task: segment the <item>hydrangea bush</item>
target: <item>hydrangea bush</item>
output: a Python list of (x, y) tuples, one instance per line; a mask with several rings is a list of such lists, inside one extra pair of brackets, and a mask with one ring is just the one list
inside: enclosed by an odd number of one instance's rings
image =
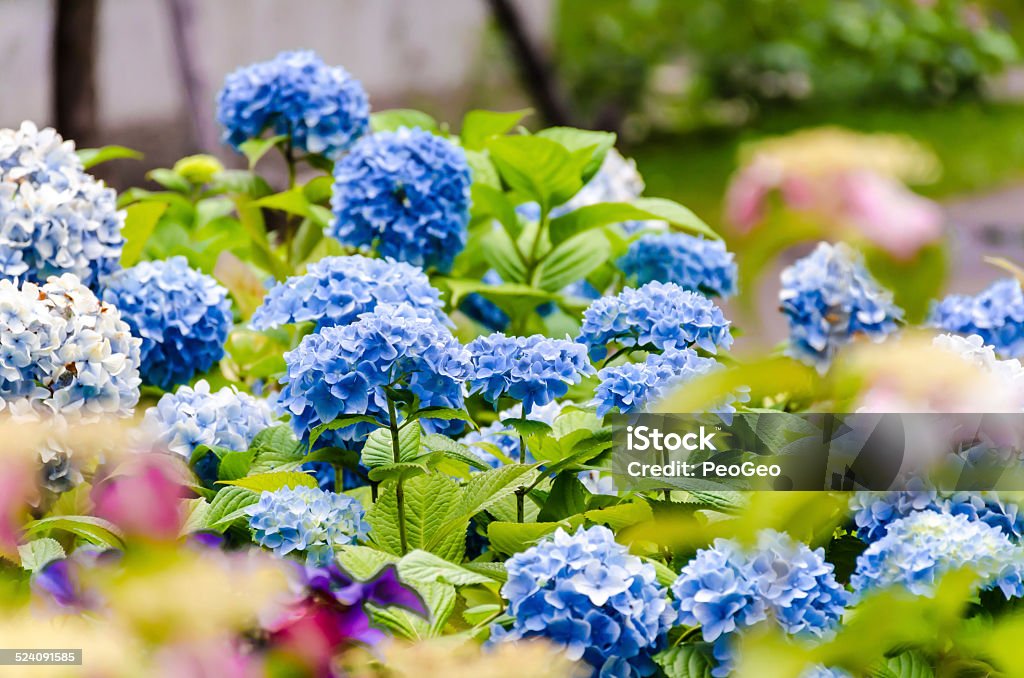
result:
[[(626, 491), (616, 470), (616, 425), (643, 412), (709, 412), (746, 425), (749, 415), (884, 411), (896, 404), (950, 404), (944, 421), (969, 424), (971, 408), (1024, 412), (1024, 370), (1018, 360), (1021, 285), (1007, 278), (976, 296), (933, 300), (904, 283), (930, 274), (931, 238), (893, 266), (897, 252), (829, 228), (830, 242), (787, 254), (779, 298), (790, 341), (773, 348), (772, 324), (756, 325), (757, 276), (775, 260), (750, 234), (724, 239), (685, 206), (644, 194), (640, 169), (616, 151), (614, 134), (566, 127), (542, 129), (520, 113), (473, 111), (455, 126), (410, 109), (369, 112), (366, 95), (353, 77), (308, 52), (287, 52), (229, 75), (216, 104), (226, 143), (246, 156), (250, 169), (233, 171), (211, 156), (192, 156), (149, 175), (163, 190), (124, 191), (120, 213), (113, 193), (84, 173), (93, 163), (128, 154), (115, 148), (80, 150), (32, 124), (0, 132), (0, 407), (12, 451), (0, 456), (0, 635), (46, 639), (100, 660), (115, 636), (119, 665), (95, 667), (96, 675), (364, 675), (398, 674), (402, 651), (417, 669), (466, 652), (479, 676), (514, 667), (521, 675), (627, 678), (763, 675), (766, 661), (801, 676), (1016, 674), (1022, 665), (1004, 639), (1017, 635), (1024, 582), (1024, 496), (1007, 490), (963, 491), (923, 483), (895, 492), (730, 492), (682, 483)], [(839, 194), (857, 210), (861, 235), (906, 219), (907, 196), (876, 186)], [(729, 199), (765, 213), (767, 193), (756, 185)], [(284, 155), (288, 180), (262, 169), (274, 149)], [(799, 188), (785, 171), (771, 187), (799, 199)], [(956, 459), (971, 464), (974, 438), (966, 436)], [(778, 221), (778, 240), (793, 243), (803, 238)], [(855, 168), (881, 159), (827, 158)], [(728, 464), (747, 451), (731, 448), (714, 457)], [(750, 431), (786, 451), (774, 431)], [(832, 485), (859, 490), (852, 473)], [(54, 637), (53, 614), (72, 635)]]

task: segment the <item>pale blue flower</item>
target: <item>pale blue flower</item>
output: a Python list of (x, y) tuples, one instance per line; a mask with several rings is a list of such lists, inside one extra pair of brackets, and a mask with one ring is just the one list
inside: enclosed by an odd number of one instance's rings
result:
[(979, 335), (984, 344), (994, 346), (996, 351), (1002, 355), (1014, 358), (1024, 357), (1024, 295), (1019, 281), (1014, 278), (1006, 278), (997, 281), (976, 296), (950, 295), (933, 305), (928, 324), (946, 331), (964, 335)]
[(618, 267), (638, 286), (654, 281), (675, 283), (684, 289), (712, 296), (727, 297), (735, 293), (738, 268), (734, 260), (734, 255), (726, 250), (724, 242), (682, 233), (648, 234), (630, 244), (628, 251), (618, 262)]

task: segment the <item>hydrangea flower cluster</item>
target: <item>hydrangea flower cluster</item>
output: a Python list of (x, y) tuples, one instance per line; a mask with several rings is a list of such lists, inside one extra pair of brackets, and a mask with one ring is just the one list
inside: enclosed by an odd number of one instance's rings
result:
[(88, 287), (95, 289), (100, 277), (117, 269), (123, 245), (124, 212), (118, 211), (115, 192), (84, 171), (71, 141), (65, 142), (52, 128), (38, 130), (35, 124), (25, 121), (18, 130), (0, 129), (0, 276), (43, 283), (51, 276), (73, 273)]
[(365, 521), (363, 507), (357, 500), (347, 495), (326, 492), (316, 488), (300, 486), (293, 488), (286, 487), (272, 492), (263, 492), (258, 502), (246, 508), (254, 541), (281, 556), (297, 551), (305, 551), (307, 565), (326, 566), (332, 562), (335, 547), (347, 545), (366, 538), (370, 525)]
[(916, 595), (930, 596), (943, 575), (964, 568), (971, 568), (979, 578), (979, 587), (983, 589), (999, 588), (1007, 599), (1024, 596), (1024, 551), (1014, 545), (1000, 529), (962, 515), (931, 511), (918, 511), (890, 523), (885, 535), (873, 543), (858, 557), (856, 569), (850, 581), (857, 594), (898, 584)]
[(675, 283), (683, 289), (711, 296), (727, 297), (735, 293), (738, 270), (733, 254), (727, 251), (724, 242), (681, 233), (648, 234), (630, 244), (628, 251), (618, 262), (618, 267), (639, 286), (654, 281)]
[(902, 311), (892, 303), (892, 295), (877, 284), (867, 271), (859, 254), (843, 243), (835, 245), (821, 242), (812, 253), (782, 271), (781, 309), (787, 318), (790, 330), (788, 354), (808, 362), (823, 370), (828, 366), (838, 349), (860, 335), (879, 341), (897, 329), (897, 324), (902, 318)]
[(623, 347), (651, 348), (663, 351), (670, 349), (682, 349), (695, 345), (711, 353), (717, 353), (717, 349), (731, 346), (730, 324), (719, 307), (702, 295), (685, 290), (673, 283), (650, 282), (636, 289), (627, 287), (617, 296), (599, 298), (584, 311), (581, 332), (577, 340), (587, 346), (591, 360), (600, 360), (606, 357), (609, 344), (613, 342)]
[(9, 280), (0, 280), (0, 409), (17, 416), (60, 414), (90, 417), (108, 414), (125, 416), (131, 413), (139, 398), (140, 341), (135, 338), (115, 307), (101, 301), (71, 273), (52, 278), (42, 286), (29, 282), (19, 285)]
[(285, 51), (271, 60), (246, 66), (228, 75), (217, 99), (217, 119), (224, 128), (223, 140), (237, 149), (245, 141), (259, 137), (268, 129), (275, 135), (289, 135), (293, 148), (334, 157), (346, 150), (369, 129), (369, 101), (362, 85), (343, 68), (327, 66), (313, 51)]
[(351, 323), (361, 314), (373, 311), (380, 302), (393, 304), (405, 302), (415, 307), (433, 311), (439, 321), (449, 322), (444, 314), (439, 292), (431, 286), (427, 277), (420, 268), (390, 259), (373, 259), (358, 255), (350, 256), (327, 257), (310, 265), (304, 275), (291, 277), (270, 289), (262, 304), (253, 314), (251, 325), (254, 329), (263, 330), (286, 324), (314, 321), (317, 328)]
[(502, 595), (509, 601), (508, 612), (515, 620), (509, 630), (493, 625), (491, 642), (504, 642), (536, 637), (542, 637), (563, 648), (570, 659), (585, 661), (603, 676), (648, 676), (656, 669), (650, 655), (659, 649), (675, 616), (666, 597), (666, 591), (657, 584), (654, 567), (643, 562), (615, 541), (613, 533), (604, 526), (595, 526), (570, 535), (560, 528), (548, 539), (507, 560), (508, 580), (502, 588)]
[(727, 676), (731, 669), (731, 640), (735, 633), (769, 617), (789, 634), (821, 637), (837, 624), (848, 601), (848, 595), (835, 578), (832, 565), (824, 560), (824, 549), (813, 550), (783, 533), (763, 529), (752, 549), (746, 550), (734, 541), (717, 538), (711, 548), (700, 550), (683, 570), (671, 587), (679, 612), (679, 624), (700, 625), (703, 639), (714, 644), (714, 653), (720, 664), (711, 672), (715, 677)]
[(449, 270), (454, 258), (465, 246), (469, 216), (471, 175), (464, 152), (446, 139), (418, 129), (403, 128), (393, 132), (382, 132), (363, 137), (349, 154), (335, 165), (332, 204), (335, 218), (330, 234), (345, 244), (360, 247), (376, 246), (378, 254), (426, 268), (431, 266), (443, 271)]
[(979, 335), (985, 344), (993, 346), (998, 353), (1015, 358), (1024, 357), (1024, 295), (1020, 282), (1013, 278), (1005, 278), (997, 281), (977, 295), (950, 295), (934, 305), (930, 317), (930, 325), (946, 331), (966, 335)]
[[(313, 429), (344, 414), (369, 414), (386, 424), (388, 409), (384, 386), (400, 384), (418, 396), (423, 407), (438, 406), (463, 408), (463, 385), (470, 373), (469, 354), (446, 327), (437, 322), (431, 310), (425, 318), (423, 311), (405, 304), (380, 304), (373, 313), (365, 313), (350, 325), (325, 328), (304, 338), (296, 349), (284, 354), (287, 370), (276, 405), (279, 414), (290, 414), (293, 430), (307, 442)], [(338, 445), (359, 440), (375, 427), (365, 422), (325, 432), (317, 444)], [(441, 431), (451, 423), (422, 419), (423, 427), (429, 431)]]
[(582, 346), (568, 339), (560, 340), (538, 335), (526, 337), (510, 337), (500, 333), (475, 338), (467, 347), (472, 362), (471, 393), (482, 393), (487, 401), (496, 405), (500, 397), (506, 396), (522, 403), (524, 413), (528, 415), (535, 406), (541, 406), (566, 395), (569, 385), (580, 383), (583, 377), (593, 374), (594, 370)]
[(950, 334), (940, 334), (933, 339), (934, 345), (954, 353), (984, 371), (994, 376), (1000, 384), (1005, 385), (1008, 392), (1024, 394), (1024, 367), (1018, 359), (999, 359), (993, 346), (985, 344), (984, 339), (976, 334), (965, 336)]
[(155, 406), (145, 413), (144, 428), (169, 450), (188, 458), (198, 446), (221, 447), (237, 451), (247, 450), (257, 433), (271, 426), (273, 419), (269, 404), (264, 400), (239, 391), (234, 387), (225, 387), (213, 393), (205, 380), (199, 380), (194, 387), (180, 386), (175, 393), (164, 394)]
[[(597, 373), (600, 382), (595, 391), (594, 398), (598, 416), (603, 416), (615, 409), (624, 414), (641, 411), (647, 404), (658, 400), (673, 388), (689, 379), (716, 368), (718, 364), (712, 359), (699, 356), (694, 350), (688, 348), (681, 350), (671, 349), (662, 354), (650, 354), (643, 363), (628, 363), (603, 368)], [(729, 411), (735, 411), (730, 405)]]
[(858, 537), (869, 544), (884, 537), (891, 523), (920, 511), (946, 512), (955, 515), (962, 515), (973, 521), (978, 521), (998, 529), (1016, 544), (1024, 534), (1024, 516), (1018, 504), (1003, 499), (995, 492), (966, 492), (940, 493), (934, 490), (909, 490), (886, 492), (857, 492), (850, 501)]
[(224, 354), (224, 345), (233, 323), (229, 293), (211, 277), (191, 268), (184, 257), (178, 256), (160, 261), (142, 262), (131, 268), (118, 271), (104, 281), (103, 299), (117, 307), (135, 335), (141, 338), (142, 376), (145, 383), (169, 390), (210, 369)]

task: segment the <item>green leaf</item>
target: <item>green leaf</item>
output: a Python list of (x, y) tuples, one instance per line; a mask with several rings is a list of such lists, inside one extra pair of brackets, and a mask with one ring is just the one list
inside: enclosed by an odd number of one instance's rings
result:
[(138, 160), (143, 158), (143, 154), (135, 150), (119, 145), (109, 145), (98, 148), (86, 148), (77, 150), (77, 154), (83, 165), (84, 169), (87, 170), (99, 164), (117, 159), (133, 159)]
[(666, 678), (711, 678), (711, 672), (714, 665), (713, 661), (708, 655), (707, 650), (704, 646), (688, 645), (677, 645), (655, 655), (653, 659), (664, 671)]
[(255, 200), (271, 194), (273, 190), (265, 179), (250, 170), (225, 170), (216, 174), (210, 184), (210, 189), (217, 192), (235, 195), (245, 195)]
[(530, 312), (538, 306), (556, 299), (557, 295), (525, 285), (512, 283), (505, 283), (498, 285), (490, 285), (478, 280), (439, 278), (434, 282), (447, 288), (451, 294), (451, 306), (456, 307), (468, 294), (479, 294), (496, 305), (509, 316), (514, 317)]
[[(472, 189), (479, 187), (485, 187), (500, 191), (501, 187), (501, 180), (497, 170), (486, 152), (474, 150), (465, 150), (466, 159), (470, 170), (473, 182)], [(472, 204), (474, 209), (478, 206), (476, 197), (473, 197)], [(477, 210), (473, 209), (473, 214), (478, 214)]]
[(557, 476), (538, 516), (538, 522), (555, 522), (583, 512), (586, 508), (586, 503), (589, 493), (575, 474), (566, 473)]
[(302, 188), (297, 188), (263, 197), (252, 204), (260, 207), (273, 209), (309, 219), (320, 226), (326, 228), (330, 220), (330, 212), (311, 204)]
[(277, 135), (272, 137), (251, 139), (246, 141), (239, 145), (239, 150), (244, 154), (248, 161), (250, 170), (254, 168), (266, 153), (278, 145), (287, 140), (288, 135)]
[(405, 479), (429, 472), (429, 467), (423, 463), (405, 462), (393, 463), (378, 466), (370, 469), (368, 476), (371, 481), (380, 482), (391, 480)]
[(406, 421), (409, 422), (422, 419), (445, 420), (459, 420), (467, 422), (474, 428), (477, 428), (476, 424), (467, 411), (455, 408), (437, 406), (433, 407), (422, 408), (414, 412)]
[(426, 551), (417, 549), (409, 553), (398, 562), (398, 570), (402, 580), (413, 584), (424, 583), (443, 583), (458, 586), (493, 583), (496, 579), (481, 573), (468, 570), (461, 566), (446, 560)]
[(495, 230), (483, 241), (481, 246), (484, 259), (489, 265), (497, 271), (506, 283), (523, 283), (526, 279), (527, 270), (523, 259), (516, 245), (505, 230)]
[(224, 532), (234, 521), (246, 516), (245, 509), (249, 506), (259, 501), (260, 493), (243, 487), (226, 487), (217, 492), (212, 501), (206, 517), (205, 526), (208, 529)]
[(395, 463), (412, 461), (420, 456), (420, 446), (421, 428), (417, 423), (401, 428), (398, 433), (399, 453), (399, 458), (395, 460), (393, 442), (390, 428), (384, 427), (375, 430), (368, 436), (362, 452), (361, 459), (364, 466), (371, 468)]
[(550, 235), (552, 243), (556, 245), (574, 236), (600, 227), (632, 220), (661, 220), (666, 221), (676, 228), (717, 240), (722, 239), (714, 230), (687, 208), (673, 201), (659, 198), (638, 198), (631, 203), (600, 203), (582, 207), (552, 220), (550, 226)]
[(218, 469), (218, 478), (223, 481), (234, 481), (245, 477), (250, 471), (251, 465), (256, 455), (255, 451), (251, 450), (246, 450), (242, 451), (233, 451), (228, 453), (221, 457)]
[[(266, 291), (260, 278), (252, 268), (231, 252), (226, 250), (219, 252), (213, 272), (213, 276), (228, 289), (243, 318), (248, 319), (262, 303)], [(126, 255), (122, 254), (122, 263)]]
[(911, 651), (902, 653), (887, 659), (884, 665), (871, 671), (872, 678), (934, 678), (935, 672), (926, 658), (918, 652)]
[(536, 136), (550, 139), (559, 143), (573, 153), (586, 152), (587, 160), (583, 167), (582, 178), (583, 183), (589, 181), (599, 170), (608, 151), (615, 146), (616, 134), (610, 132), (587, 130), (569, 127), (551, 127), (538, 132)]
[(523, 418), (508, 418), (501, 420), (501, 424), (506, 427), (515, 430), (518, 435), (528, 438), (532, 436), (540, 436), (549, 435), (553, 428), (547, 423), (522, 417)]
[(26, 536), (38, 534), (48, 534), (55, 530), (68, 532), (89, 542), (101, 546), (119, 549), (124, 549), (123, 536), (118, 528), (108, 521), (90, 516), (53, 516), (32, 521), (25, 525), (24, 531)]
[(545, 211), (568, 200), (582, 187), (579, 168), (571, 153), (561, 143), (535, 136), (520, 135), (494, 138), (487, 145), (494, 163), (506, 184), (518, 193), (539, 203)]
[(399, 559), (396, 555), (366, 546), (347, 545), (340, 548), (337, 554), (337, 561), (346, 572), (360, 581), (364, 581), (371, 578), (387, 565), (397, 563)]
[(160, 218), (166, 211), (168, 206), (165, 202), (147, 201), (134, 204), (126, 208), (125, 224), (122, 233), (125, 240), (122, 251), (121, 264), (124, 268), (132, 266), (140, 260), (144, 249)]
[(429, 612), (429, 619), (425, 619), (403, 608), (395, 607), (385, 609), (374, 606), (370, 607), (375, 625), (380, 625), (400, 636), (410, 640), (418, 640), (440, 636), (456, 605), (457, 595), (454, 586), (439, 583), (429, 584), (422, 583), (414, 588), (420, 593)]
[(333, 189), (333, 177), (329, 176), (319, 176), (312, 179), (302, 187), (302, 191), (309, 203), (316, 204), (324, 204), (328, 203), (332, 195)]
[(298, 472), (270, 472), (248, 476), (234, 481), (218, 481), (219, 484), (241, 487), (258, 492), (272, 492), (287, 487), (294, 488), (302, 486), (315, 488), (318, 486), (315, 478), (309, 474)]
[(393, 131), (403, 127), (410, 128), (417, 127), (425, 131), (438, 132), (439, 126), (436, 120), (426, 113), (412, 109), (392, 109), (371, 113), (370, 122), (372, 132)]
[(464, 117), (460, 134), (463, 147), (467, 149), (478, 150), (484, 147), (486, 142), (492, 137), (504, 135), (518, 125), (522, 119), (533, 113), (532, 109), (527, 108), (515, 111), (501, 112), (482, 110), (471, 110)]
[(466, 464), (479, 470), (487, 470), (491, 467), (481, 461), (479, 457), (475, 455), (470, 447), (441, 434), (427, 434), (422, 437), (421, 443), (427, 450), (442, 452), (446, 457)]
[(514, 206), (505, 193), (500, 191), (500, 183), (495, 187), (475, 182), (471, 189), (472, 211), (475, 218), (491, 217), (500, 223), (511, 240), (517, 239), (523, 230)]
[(18, 546), (18, 550), (22, 567), (31, 572), (37, 572), (51, 562), (65, 557), (65, 551), (59, 542), (51, 538), (40, 538)]
[(186, 517), (181, 528), (180, 533), (182, 536), (205, 529), (211, 506), (211, 505), (205, 498), (199, 497), (197, 498), (181, 500), (185, 508), (184, 513)]
[[(408, 545), (410, 549), (425, 549), (448, 560), (459, 561), (464, 555), (466, 523), (463, 523), (461, 535), (444, 534), (440, 539), (434, 540), (435, 536), (444, 525), (446, 517), (454, 515), (462, 494), (457, 482), (441, 473), (435, 472), (414, 477), (403, 483), (405, 513)], [(381, 491), (376, 503), (368, 510), (366, 518), (371, 527), (371, 537), (376, 545), (390, 553), (401, 554), (396, 493), (394, 484), (390, 484)], [(430, 541), (437, 541), (430, 547)]]
[(280, 469), (285, 465), (301, 463), (304, 457), (304, 447), (288, 425), (283, 424), (265, 429), (255, 435), (249, 449), (254, 452), (255, 456), (250, 469), (250, 473), (264, 473)]
[(251, 199), (243, 194), (236, 194), (234, 198), (239, 221), (251, 240), (253, 262), (280, 280), (286, 279), (292, 273), (289, 265), (274, 252), (269, 243), (267, 236), (265, 223), (261, 209), (253, 203)]
[(351, 414), (349, 415), (340, 415), (332, 421), (318, 426), (313, 429), (310, 434), (309, 447), (312, 448), (324, 432), (346, 428), (355, 424), (362, 423), (370, 423), (380, 425), (376, 418), (369, 415), (361, 415)]
[(568, 519), (557, 522), (537, 523), (524, 523), (495, 521), (488, 525), (488, 537), (492, 547), (499, 553), (509, 555), (523, 551), (553, 532), (560, 527), (570, 532), (583, 522), (583, 516), (574, 516)]
[(545, 257), (534, 273), (536, 287), (550, 291), (557, 291), (572, 283), (584, 278), (591, 272), (605, 263), (611, 255), (610, 243), (603, 233), (584, 233), (560, 243)]
[(172, 170), (167, 168), (157, 168), (147, 172), (146, 177), (150, 180), (169, 190), (184, 194), (190, 192), (192, 188), (191, 183)]
[(601, 509), (595, 509), (584, 512), (584, 516), (590, 521), (595, 523), (604, 524), (616, 532), (624, 528), (653, 519), (653, 513), (650, 505), (643, 501), (634, 501), (620, 504)]

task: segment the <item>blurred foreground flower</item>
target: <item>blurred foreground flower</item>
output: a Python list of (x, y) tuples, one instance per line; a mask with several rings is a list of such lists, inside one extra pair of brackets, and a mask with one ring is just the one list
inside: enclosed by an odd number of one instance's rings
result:
[(797, 213), (809, 214), (825, 224), (827, 237), (841, 238), (851, 233), (859, 235), (899, 259), (910, 259), (924, 246), (942, 238), (943, 215), (938, 205), (909, 191), (903, 183), (921, 183), (934, 180), (940, 170), (935, 155), (909, 138), (885, 134), (862, 134), (838, 128), (827, 127), (797, 132), (787, 136), (761, 141), (746, 149), (743, 166), (732, 179), (726, 198), (727, 219), (743, 232), (751, 231), (766, 217), (769, 195), (778, 192), (785, 207)]
[(128, 457), (111, 473), (94, 481), (92, 492), (95, 515), (116, 525), (127, 534), (151, 539), (172, 540), (178, 538), (185, 516), (181, 499), (189, 495), (187, 470), (171, 456), (153, 453)]

